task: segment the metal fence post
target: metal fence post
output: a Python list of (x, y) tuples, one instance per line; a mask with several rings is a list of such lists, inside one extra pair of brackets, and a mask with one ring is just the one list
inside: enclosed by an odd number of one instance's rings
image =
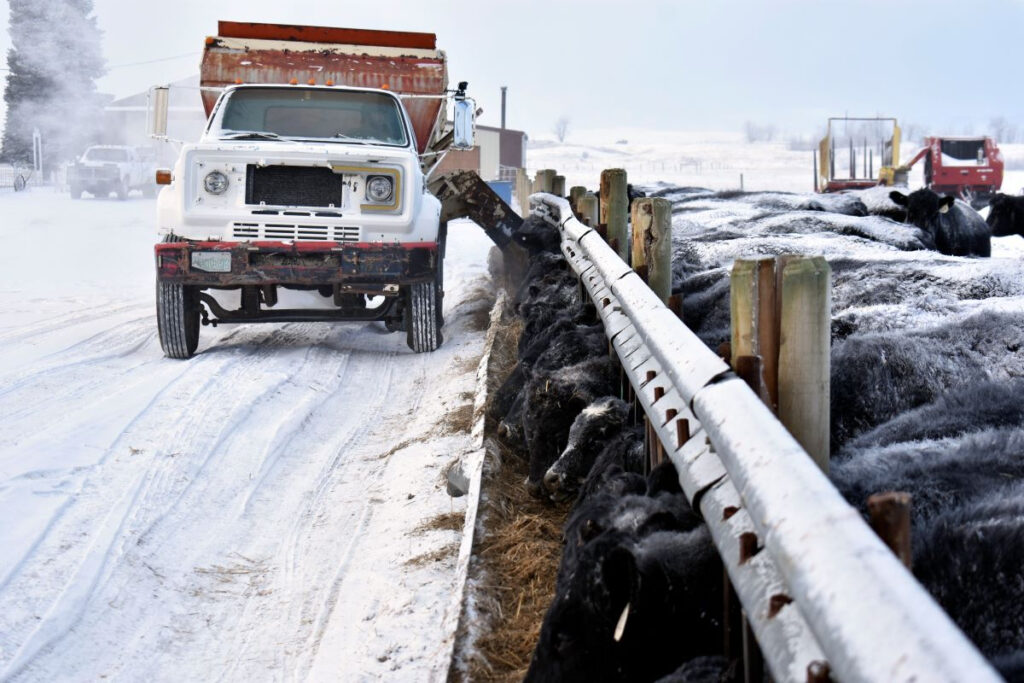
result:
[(911, 495), (906, 492), (894, 492), (890, 491), (870, 496), (867, 501), (867, 507), (872, 528), (908, 569), (912, 567), (911, 536)]

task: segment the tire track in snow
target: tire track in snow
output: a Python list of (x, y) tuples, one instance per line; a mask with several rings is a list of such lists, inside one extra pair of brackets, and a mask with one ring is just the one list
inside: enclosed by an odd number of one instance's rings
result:
[[(107, 460), (120, 446), (132, 427), (155, 413), (162, 415), (174, 412), (161, 405), (161, 400), (167, 393), (175, 393), (179, 384), (188, 382), (188, 375), (199, 373), (206, 374), (207, 382), (194, 385), (193, 390), (177, 401), (185, 403), (191, 410), (180, 422), (184, 430), (203, 424), (204, 419), (217, 403), (229, 398), (213, 389), (218, 385), (233, 386), (232, 378), (244, 375), (260, 365), (261, 360), (275, 353), (274, 348), (280, 340), (293, 341), (298, 338), (297, 334), (284, 328), (263, 335), (263, 342), (254, 353), (246, 349), (235, 349), (224, 358), (206, 357), (214, 360), (192, 364), (167, 363), (180, 370), (175, 380), (164, 386), (153, 400), (138, 412), (108, 449), (105, 455), (92, 470), (82, 488), (86, 490), (90, 482), (111, 478), (104, 471)], [(92, 529), (98, 525), (87, 520), (95, 518), (96, 510), (85, 510), (85, 520), (78, 508), (82, 498), (81, 492), (59, 510), (47, 526), (45, 533), (10, 574), (0, 590), (20, 594), (28, 588), (10, 584), (20, 575), (31, 575), (31, 581), (38, 579), (41, 571), (57, 572), (53, 568), (29, 570), (26, 566), (39, 551), (43, 542), (55, 535), (65, 539), (76, 536), (74, 529)], [(252, 386), (263, 395), (272, 393), (276, 385), (268, 385), (257, 382)], [(47, 549), (40, 563), (52, 566), (53, 549)], [(171, 442), (189, 443), (180, 432)], [(171, 501), (170, 508), (182, 498), (180, 494)], [(12, 629), (6, 626), (2, 631), (9, 635)], [(53, 614), (57, 607), (50, 607), (46, 613)], [(208, 371), (204, 366), (212, 364), (216, 366)], [(237, 425), (241, 420), (236, 418), (230, 424)], [(218, 439), (218, 443), (225, 439), (223, 432)], [(72, 571), (65, 566), (63, 574)], [(281, 377), (281, 382), (287, 381), (286, 375)], [(156, 521), (150, 521), (150, 528)]]

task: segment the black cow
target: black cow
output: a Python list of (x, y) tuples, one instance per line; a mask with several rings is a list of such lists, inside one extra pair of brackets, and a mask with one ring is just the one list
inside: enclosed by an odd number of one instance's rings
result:
[(573, 562), (563, 562), (553, 603), (545, 617), (526, 681), (650, 681), (673, 672), (683, 660), (715, 654), (720, 648), (722, 570), (705, 525), (689, 531), (656, 531), (645, 536), (617, 530), (605, 533), (585, 545)]
[(907, 221), (920, 229), (925, 235), (925, 245), (947, 255), (988, 257), (991, 253), (991, 230), (979, 214), (966, 204), (950, 196), (941, 196), (929, 189), (919, 189), (908, 196), (894, 190), (889, 195), (893, 202), (907, 209)]
[(527, 218), (514, 233), (513, 239), (525, 248), (532, 256), (544, 252), (559, 253), (561, 238), (558, 230), (544, 219), (534, 215)]
[(914, 525), (914, 574), (963, 631), (992, 662), (1007, 681), (1021, 681), (1024, 672), (1024, 526), (1024, 482), (1018, 481), (1013, 484), (993, 487), (984, 494), (962, 504), (950, 506), (924, 523)]
[(527, 487), (531, 494), (541, 498), (546, 495), (542, 481), (547, 470), (564, 449), (567, 442), (569, 429), (578, 414), (597, 397), (611, 394), (618, 378), (611, 360), (605, 354), (553, 371), (535, 373), (525, 387), (522, 424), (530, 462)]
[(1019, 235), (1024, 236), (1024, 196), (1013, 196), (999, 193), (995, 195), (989, 203), (990, 209), (986, 222), (991, 229), (993, 236), (999, 237), (1013, 235)]
[(570, 428), (566, 447), (544, 475), (543, 481), (546, 488), (558, 499), (564, 499), (576, 493), (588, 476), (589, 472), (611, 436), (621, 431), (631, 409), (625, 402), (612, 396), (604, 396), (587, 406), (576, 418)]

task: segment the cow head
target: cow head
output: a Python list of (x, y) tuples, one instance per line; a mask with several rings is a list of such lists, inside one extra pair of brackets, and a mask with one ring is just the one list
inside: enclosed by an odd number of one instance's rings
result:
[(891, 191), (890, 197), (894, 203), (906, 209), (907, 213), (907, 222), (912, 224), (934, 236), (939, 216), (948, 212), (955, 202), (955, 198), (951, 196), (941, 196), (929, 189), (920, 189), (907, 196), (897, 191)]
[(566, 447), (557, 460), (546, 472), (543, 481), (548, 490), (557, 497), (564, 498), (575, 493), (586, 478), (598, 455), (611, 434), (621, 429), (625, 423), (629, 410), (628, 404), (617, 398), (609, 396), (601, 398), (587, 406), (576, 418), (570, 428)]
[(1021, 233), (1021, 223), (1024, 219), (1024, 212), (1020, 211), (1023, 208), (1017, 198), (1002, 193), (994, 195), (989, 204), (990, 209), (986, 221), (992, 231), (993, 236), (1005, 236)]

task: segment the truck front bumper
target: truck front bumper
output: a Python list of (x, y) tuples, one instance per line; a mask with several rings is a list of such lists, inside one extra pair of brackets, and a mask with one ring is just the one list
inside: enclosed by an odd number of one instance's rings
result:
[(158, 280), (202, 287), (231, 287), (247, 285), (294, 285), (307, 286), (340, 285), (347, 291), (388, 291), (395, 285), (403, 285), (432, 280), (436, 271), (439, 257), (436, 242), (398, 243), (291, 242), (258, 241), (248, 242), (203, 241), (177, 241), (160, 243), (154, 246)]

